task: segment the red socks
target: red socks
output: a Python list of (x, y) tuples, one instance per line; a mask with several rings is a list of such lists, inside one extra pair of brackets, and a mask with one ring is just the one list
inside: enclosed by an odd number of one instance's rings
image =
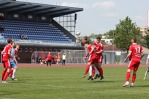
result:
[(96, 68), (92, 67), (92, 77), (94, 77), (95, 73), (95, 69)]
[(132, 83), (134, 83), (136, 79), (136, 74), (133, 74), (132, 79)]
[(128, 81), (129, 83), (130, 73), (131, 72), (127, 72), (126, 75), (126, 81)]
[(101, 76), (103, 76), (103, 71), (102, 67), (99, 67), (98, 70)]
[(6, 71), (4, 76), (2, 80), (2, 81), (6, 81), (7, 77), (9, 76), (9, 72)]
[(9, 76), (12, 77), (13, 73), (13, 72), (12, 68), (9, 73)]
[(87, 65), (86, 68), (84, 75), (87, 75), (88, 71), (89, 71), (90, 65)]
[(2, 81), (7, 70), (6, 69), (2, 71), (2, 79), (1, 79)]

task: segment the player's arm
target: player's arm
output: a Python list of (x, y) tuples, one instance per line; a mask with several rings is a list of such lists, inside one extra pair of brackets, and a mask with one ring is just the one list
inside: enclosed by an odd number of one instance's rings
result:
[(132, 51), (129, 51), (129, 52), (125, 59), (124, 58), (124, 63), (131, 55)]
[(100, 51), (95, 53), (99, 54), (104, 52), (103, 51), (103, 50)]
[(146, 65), (147, 63), (148, 65), (149, 57), (147, 57), (146, 61)]
[(85, 58), (87, 58), (89, 54), (89, 52), (87, 52), (85, 56)]
[(142, 59), (144, 55), (144, 52), (141, 46), (141, 59)]
[(18, 63), (16, 59), (16, 57), (14, 57), (14, 62), (17, 64)]
[(8, 53), (9, 57), (13, 57), (11, 55), (11, 50), (12, 49), (8, 50)]
[(92, 48), (90, 52), (88, 53), (90, 54), (94, 51), (95, 47), (96, 46), (92, 46)]

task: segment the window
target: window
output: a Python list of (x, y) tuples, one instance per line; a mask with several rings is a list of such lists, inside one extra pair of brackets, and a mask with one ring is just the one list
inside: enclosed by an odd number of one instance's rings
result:
[(34, 17), (32, 15), (28, 15), (28, 18), (31, 19)]
[(20, 16), (18, 14), (14, 14), (14, 18), (18, 18)]
[(46, 20), (46, 17), (41, 17), (42, 20)]

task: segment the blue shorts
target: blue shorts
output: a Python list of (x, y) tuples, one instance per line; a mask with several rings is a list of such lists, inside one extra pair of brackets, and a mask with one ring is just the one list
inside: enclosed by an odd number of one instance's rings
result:
[(13, 69), (16, 65), (16, 63), (14, 62), (10, 62), (11, 69), (12, 67)]

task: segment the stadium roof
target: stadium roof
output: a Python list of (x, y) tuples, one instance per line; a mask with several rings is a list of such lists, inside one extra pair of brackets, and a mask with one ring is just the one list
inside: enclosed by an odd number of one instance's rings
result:
[(54, 5), (46, 4), (32, 3), (28, 2), (14, 1), (0, 1), (0, 10), (1, 12), (16, 13), (21, 14), (34, 15), (38, 15), (47, 16), (56, 17), (65, 15), (70, 14), (77, 12), (83, 11), (83, 8), (70, 7), (64, 6)]

